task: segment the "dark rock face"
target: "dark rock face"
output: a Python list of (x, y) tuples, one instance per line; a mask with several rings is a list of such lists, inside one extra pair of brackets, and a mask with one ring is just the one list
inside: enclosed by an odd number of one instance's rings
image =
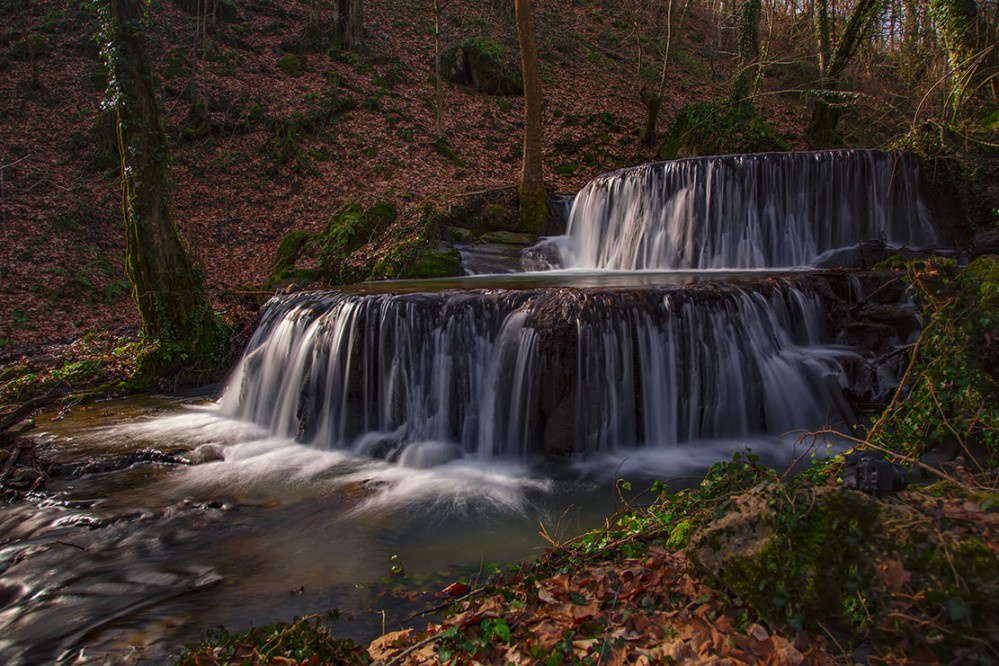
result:
[(975, 236), (972, 243), (972, 257), (975, 258), (986, 255), (999, 255), (999, 230), (994, 230), (981, 233)]
[(503, 96), (510, 95), (519, 95), (523, 93), (523, 85), (517, 70), (504, 61), (502, 49), (495, 44), (486, 40), (470, 39), (444, 50), (442, 57), (443, 78), (452, 83), (469, 86), (475, 90), (486, 94)]

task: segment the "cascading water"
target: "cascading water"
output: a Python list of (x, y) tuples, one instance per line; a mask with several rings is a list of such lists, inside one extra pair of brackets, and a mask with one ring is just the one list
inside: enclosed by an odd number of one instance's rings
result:
[(702, 439), (748, 437), (836, 420), (828, 387), (844, 383), (839, 360), (846, 352), (822, 336), (822, 305), (816, 294), (782, 282), (750, 286), (699, 285), (673, 288), (444, 292), (436, 294), (368, 295), (341, 293), (308, 293), (274, 299), (223, 399), (223, 413), (267, 426), (273, 433), (324, 448), (347, 449), (416, 466), (439, 464), (457, 456), (485, 460), (607, 451), (622, 447), (670, 445)]
[(592, 181), (577, 195), (569, 218), (567, 238), (558, 243), (561, 267), (620, 270), (729, 269), (791, 268), (811, 265), (825, 252), (855, 245), (866, 240), (879, 240), (896, 247), (926, 248), (940, 242), (926, 204), (920, 194), (918, 159), (912, 155), (877, 151), (828, 151), (808, 153), (737, 155), (688, 159), (642, 166), (607, 174)]
[[(840, 420), (833, 407), (849, 418), (840, 390), (848, 382), (840, 362), (851, 353), (826, 336), (822, 299), (810, 289), (771, 279), (748, 282), (617, 288), (545, 286), (529, 289), (451, 291), (405, 294), (316, 293), (274, 299), (224, 397), (224, 414), (264, 425), (274, 434), (323, 448), (347, 450), (417, 466), (435, 465), (459, 457), (481, 460), (613, 451), (633, 447), (660, 447), (707, 439), (747, 439)], [(537, 266), (557, 248), (565, 266), (633, 271), (656, 269), (756, 269), (807, 266), (823, 253), (874, 238), (895, 245), (928, 246), (939, 239), (919, 189), (918, 162), (911, 156), (873, 150), (696, 158), (643, 166), (598, 177), (573, 199), (567, 235), (526, 255)]]

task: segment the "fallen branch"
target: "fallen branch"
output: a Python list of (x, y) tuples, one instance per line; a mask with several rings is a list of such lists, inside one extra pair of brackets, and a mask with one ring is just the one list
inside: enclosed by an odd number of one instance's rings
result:
[(23, 420), (36, 410), (56, 400), (65, 394), (65, 390), (60, 388), (51, 391), (47, 394), (30, 399), (11, 411), (0, 416), (0, 433), (5, 432), (18, 423)]
[(16, 464), (23, 448), (19, 443), (10, 454), (5, 465), (3, 470), (0, 474), (0, 488), (5, 483), (12, 470)]

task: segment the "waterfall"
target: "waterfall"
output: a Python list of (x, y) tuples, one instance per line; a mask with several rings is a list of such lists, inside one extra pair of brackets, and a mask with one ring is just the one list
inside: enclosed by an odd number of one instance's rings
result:
[(866, 240), (880, 240), (892, 246), (923, 248), (933, 246), (939, 241), (928, 207), (920, 194), (918, 160), (914, 155), (876, 151), (828, 151), (805, 153), (738, 155), (687, 159), (647, 165), (606, 174), (592, 181), (577, 195), (570, 214), (566, 243), (560, 244), (562, 267), (621, 270), (732, 269), (783, 268), (809, 266), (825, 252), (855, 245)]
[(704, 284), (636, 289), (587, 289), (487, 290), (408, 294), (305, 293), (273, 298), (223, 396), (224, 414), (256, 422), (278, 435), (323, 448), (345, 449), (421, 467), (459, 457), (485, 460), (607, 451), (636, 446), (668, 446), (708, 438), (777, 435), (793, 428), (835, 422), (829, 385), (845, 383), (839, 360), (845, 353), (824, 336), (822, 303), (815, 293), (787, 282), (769, 280), (743, 284)]

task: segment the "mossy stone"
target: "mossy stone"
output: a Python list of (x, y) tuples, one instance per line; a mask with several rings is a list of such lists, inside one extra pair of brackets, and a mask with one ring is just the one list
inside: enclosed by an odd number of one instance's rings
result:
[[(688, 553), (699, 569), (717, 579), (741, 597), (766, 620), (776, 625), (786, 624), (797, 630), (807, 628), (821, 631), (820, 621), (829, 627), (848, 628), (856, 619), (850, 614), (854, 601), (873, 581), (874, 573), (869, 552), (878, 524), (878, 508), (876, 500), (862, 493), (831, 488), (813, 488), (793, 497), (771, 483), (742, 496), (738, 507), (716, 523), (702, 530), (692, 538)], [(796, 507), (810, 507), (808, 513)]]
[(311, 245), (317, 250), (321, 273), (325, 279), (335, 283), (339, 283), (354, 277), (346, 267), (347, 258), (367, 243), (375, 234), (391, 225), (398, 216), (395, 207), (386, 202), (378, 202), (366, 209), (357, 204), (341, 209), (334, 214), (326, 230), (314, 238)]
[(461, 265), (461, 257), (459, 252), (453, 248), (445, 249), (428, 249), (421, 253), (416, 259), (414, 263), (405, 273), (404, 277), (413, 278), (431, 278), (454, 277), (463, 275), (464, 271)]
[(539, 238), (535, 235), (526, 233), (520, 233), (509, 231), (494, 231), (482, 235), (479, 239), (480, 243), (501, 244), (529, 246), (535, 244)]
[(519, 95), (523, 93), (523, 82), (517, 69), (507, 63), (507, 55), (504, 49), (496, 43), (484, 38), (472, 38), (445, 50), (441, 56), (444, 78), (450, 82), (468, 86), (479, 92), (492, 95)]

